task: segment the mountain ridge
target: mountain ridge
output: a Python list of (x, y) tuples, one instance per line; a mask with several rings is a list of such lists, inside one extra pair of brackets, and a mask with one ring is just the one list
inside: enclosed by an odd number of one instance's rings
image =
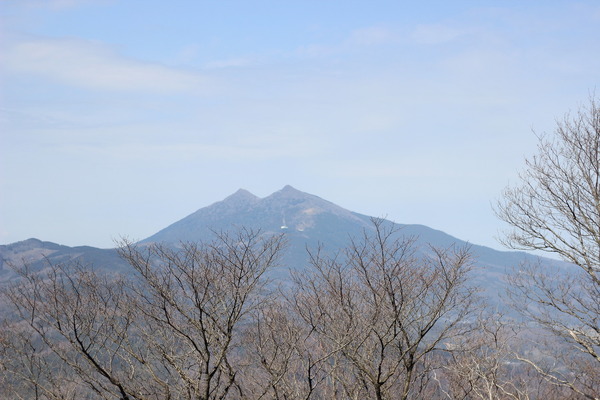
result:
[[(320, 248), (333, 254), (348, 245), (352, 239), (374, 232), (372, 217), (348, 210), (317, 196), (296, 189), (289, 185), (263, 198), (258, 197), (247, 190), (240, 189), (222, 200), (201, 208), (137, 243), (142, 246), (157, 243), (177, 247), (183, 242), (207, 242), (213, 239), (216, 232), (234, 231), (243, 228), (257, 230), (266, 235), (284, 233), (289, 245), (282, 261), (287, 268), (274, 273), (277, 279), (289, 279), (286, 271), (304, 268), (309, 263), (307, 250)], [(452, 246), (470, 246), (477, 269), (474, 279), (475, 283), (485, 288), (489, 297), (498, 299), (504, 290), (504, 278), (514, 268), (518, 268), (522, 263), (537, 262), (538, 257), (523, 252), (501, 251), (463, 241), (442, 231), (418, 224), (399, 224), (383, 219), (387, 227), (397, 230), (397, 234), (415, 237), (420, 254), (426, 254), (430, 245), (440, 248), (448, 248)], [(99, 249), (87, 246), (67, 247), (33, 238), (8, 245), (0, 245), (0, 281), (14, 277), (7, 263), (28, 262), (40, 269), (49, 262), (54, 263), (72, 260), (114, 271), (128, 271), (128, 266), (118, 257), (116, 249)], [(567, 263), (549, 259), (540, 259), (546, 264), (561, 267)]]
[(362, 218), (355, 217), (353, 213), (317, 196), (297, 190), (290, 185), (286, 185), (281, 189), (261, 199), (244, 189), (240, 189), (223, 200), (201, 208), (150, 236), (140, 241), (141, 243), (160, 242), (174, 243), (183, 239), (194, 241), (200, 240), (215, 230), (225, 230), (229, 227), (255, 227), (268, 232), (278, 232), (285, 227), (294, 229), (300, 233), (315, 226), (315, 220), (319, 214), (328, 213), (363, 222)]

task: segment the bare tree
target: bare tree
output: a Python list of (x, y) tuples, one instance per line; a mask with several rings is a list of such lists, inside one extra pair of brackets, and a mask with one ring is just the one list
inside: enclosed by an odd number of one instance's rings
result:
[(513, 295), (521, 311), (571, 347), (570, 359), (560, 365), (560, 374), (557, 368), (548, 368), (529, 360), (548, 379), (560, 385), (564, 385), (587, 398), (599, 398), (600, 342), (600, 108), (592, 96), (587, 106), (583, 107), (574, 115), (567, 114), (562, 121), (558, 121), (554, 135), (540, 137), (537, 154), (528, 160), (519, 185), (505, 189), (496, 209), (498, 215), (512, 227), (503, 242), (511, 248), (529, 250), (539, 250), (557, 255), (579, 268), (571, 271), (550, 271), (534, 265), (525, 267), (512, 279)]
[(503, 315), (484, 312), (476, 323), (476, 329), (460, 338), (454, 344), (457, 348), (440, 355), (439, 366), (434, 372), (434, 376), (439, 385), (436, 397), (455, 400), (460, 399), (505, 400), (562, 399), (569, 398), (569, 394), (553, 385), (549, 384), (526, 363), (520, 361), (517, 354), (518, 346), (524, 346), (530, 341), (523, 336), (531, 334), (530, 330), (521, 330), (520, 325), (511, 318), (506, 319)]
[(244, 230), (236, 236), (220, 234), (216, 242), (208, 245), (184, 244), (182, 249), (177, 251), (161, 246), (153, 246), (147, 251), (141, 251), (129, 245), (121, 247), (121, 254), (138, 272), (142, 285), (134, 290), (135, 297), (130, 300), (142, 316), (144, 323), (140, 334), (151, 350), (147, 356), (168, 373), (164, 378), (157, 373), (154, 378), (169, 392), (190, 393), (190, 399), (219, 399), (227, 397), (231, 390), (235, 391), (231, 396), (244, 397), (243, 389), (235, 380), (240, 368), (230, 361), (240, 343), (239, 326), (262, 301), (261, 291), (265, 284), (264, 273), (276, 264), (283, 244), (282, 236), (261, 237), (258, 233)]
[(26, 268), (20, 271), (22, 278), (21, 282), (9, 288), (5, 293), (14, 306), (18, 319), (11, 322), (5, 322), (11, 329), (2, 344), (3, 355), (2, 360), (3, 368), (25, 389), (30, 388), (23, 397), (48, 398), (66, 399), (87, 398), (94, 392), (96, 398), (108, 399), (113, 398), (132, 399), (139, 398), (127, 376), (135, 367), (121, 351), (132, 321), (132, 313), (120, 308), (120, 301), (124, 296), (124, 280), (99, 275), (94, 271), (77, 263), (73, 265), (53, 265), (38, 274)]
[(309, 326), (296, 316), (288, 301), (282, 300), (286, 295), (282, 292), (279, 299), (274, 299), (256, 312), (253, 325), (245, 332), (244, 351), (244, 360), (248, 365), (245, 371), (244, 383), (247, 389), (247, 399), (286, 399), (333, 398), (323, 383), (328, 377), (329, 363), (331, 356), (312, 335)]
[(336, 257), (323, 256), (321, 250), (311, 253), (312, 270), (295, 276), (296, 289), (293, 298), (294, 310), (309, 327), (316, 339), (332, 356), (329, 362), (329, 382), (334, 388), (335, 398), (366, 398), (381, 399), (418, 397), (428, 382), (429, 371), (428, 356), (436, 350), (441, 349), (471, 328), (466, 321), (475, 309), (474, 290), (466, 285), (467, 277), (472, 265), (468, 249), (430, 249), (426, 257), (417, 257), (414, 239), (397, 237), (397, 232), (385, 226), (383, 220), (374, 220), (375, 235), (366, 234), (359, 240), (352, 241), (348, 248)]
[(232, 362), (240, 350), (241, 326), (262, 302), (266, 271), (276, 264), (284, 242), (282, 236), (266, 236), (256, 232), (243, 230), (236, 235), (220, 234), (214, 242), (205, 244), (184, 244), (177, 250), (159, 245), (141, 247), (125, 242), (118, 252), (133, 268), (134, 276), (129, 279), (108, 274), (101, 274), (81, 265), (51, 265), (42, 273), (23, 268), (21, 282), (10, 287), (5, 294), (15, 307), (18, 318), (6, 323), (12, 334), (0, 337), (1, 352), (0, 367), (5, 378), (15, 383), (14, 390), (25, 398), (54, 399), (204, 399), (244, 398), (244, 393), (237, 376), (241, 366)]

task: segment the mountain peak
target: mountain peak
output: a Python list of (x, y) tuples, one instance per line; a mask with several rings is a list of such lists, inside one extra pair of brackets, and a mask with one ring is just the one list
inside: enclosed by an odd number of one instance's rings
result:
[(230, 201), (245, 202), (249, 202), (247, 201), (253, 202), (259, 199), (259, 198), (250, 192), (244, 189), (240, 188), (236, 192), (229, 196), (224, 199), (223, 201)]
[(296, 189), (290, 185), (286, 185), (280, 190), (272, 194), (268, 197), (289, 198), (299, 198), (314, 197), (314, 196)]
[[(286, 185), (281, 189), (264, 198), (259, 198), (246, 190), (240, 189), (223, 200), (198, 210), (192, 214), (174, 223), (148, 238), (143, 242), (177, 242), (182, 240), (193, 241), (203, 240), (214, 230), (229, 230), (233, 228), (242, 226), (261, 230), (265, 232), (280, 232), (283, 226), (290, 232), (306, 232), (310, 230), (317, 229), (323, 220), (340, 221), (344, 225), (352, 226), (355, 222), (364, 227), (366, 222), (349, 211), (319, 197), (296, 189), (290, 185)], [(329, 226), (321, 229), (327, 231)]]

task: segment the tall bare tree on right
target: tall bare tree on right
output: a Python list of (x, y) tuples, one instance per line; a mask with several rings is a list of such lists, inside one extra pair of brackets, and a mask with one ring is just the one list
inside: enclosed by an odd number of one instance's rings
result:
[(498, 216), (513, 228), (504, 238), (504, 244), (516, 249), (545, 251), (579, 267), (566, 272), (544, 269), (534, 265), (525, 267), (512, 279), (512, 295), (519, 298), (518, 309), (552, 334), (554, 340), (568, 345), (555, 348), (572, 349), (564, 353), (554, 352), (553, 359), (538, 360), (524, 359), (553, 383), (569, 388), (583, 398), (600, 399), (600, 106), (592, 95), (588, 104), (580, 108), (576, 114), (567, 114), (557, 124), (553, 135), (541, 135), (536, 156), (526, 160), (526, 167), (520, 176), (520, 184), (505, 189), (496, 209)]

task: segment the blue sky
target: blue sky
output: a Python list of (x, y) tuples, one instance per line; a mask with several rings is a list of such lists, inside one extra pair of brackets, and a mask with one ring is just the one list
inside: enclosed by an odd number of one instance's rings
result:
[(1, 0), (0, 13), (0, 243), (5, 244), (33, 237), (69, 245), (111, 246), (122, 234), (139, 240), (243, 187), (262, 198), (288, 184), (363, 214), (385, 216), (397, 222), (425, 224), (471, 242), (501, 248), (495, 239), (502, 227), (490, 207), (506, 185), (515, 182), (525, 156), (534, 153), (537, 140), (533, 132), (552, 132), (556, 120), (586, 101), (590, 92), (600, 90), (600, 4), (596, 1), (237, 1)]

